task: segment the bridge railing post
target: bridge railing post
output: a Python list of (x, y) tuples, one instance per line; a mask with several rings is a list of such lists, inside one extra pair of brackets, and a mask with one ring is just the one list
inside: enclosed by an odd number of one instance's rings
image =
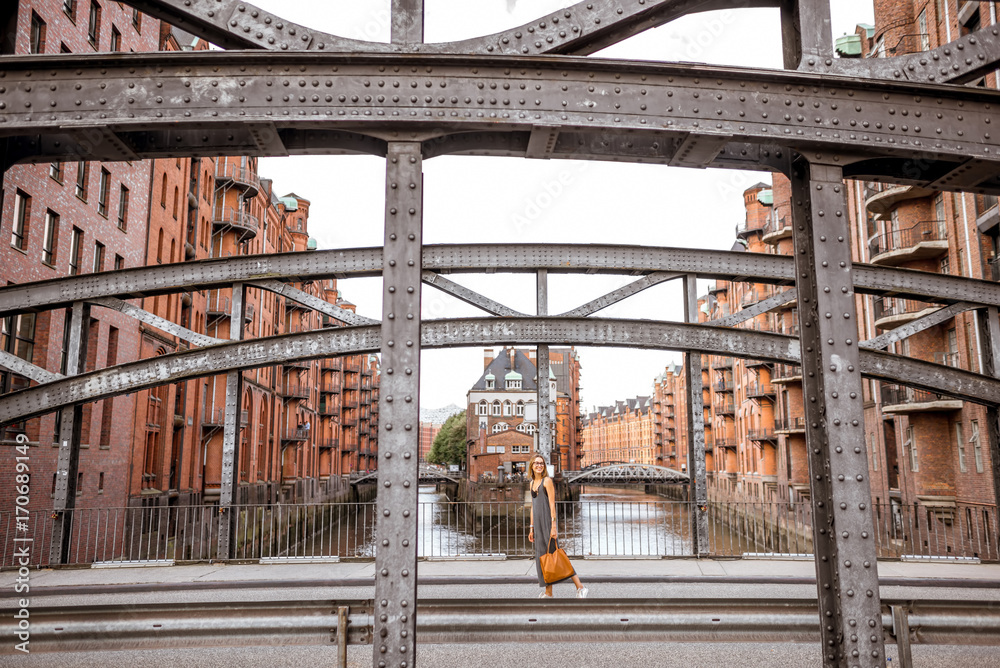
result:
[[(83, 403), (78, 403), (61, 411), (60, 438), (53, 503), (53, 522), (49, 558), (49, 564), (64, 564), (69, 562), (70, 542), (74, 509), (77, 493), (78, 466), (80, 453), (83, 415)], [(91, 307), (87, 302), (78, 301), (67, 312), (64, 326), (67, 330), (66, 375), (71, 376), (85, 372)]]
[(423, 198), (421, 142), (389, 142), (387, 154), (385, 232), (383, 252), (383, 310), (381, 348), (382, 373), (380, 390), (378, 486), (375, 543), (376, 557), (374, 666), (386, 665), (390, 655), (394, 666), (416, 666), (417, 555), (419, 391), (421, 338), (422, 213)]
[[(218, 557), (222, 559), (234, 559), (236, 522), (234, 520), (232, 508), (234, 492), (238, 484), (238, 453), (241, 424), (240, 402), (243, 392), (243, 375), (241, 370), (227, 372), (225, 396), (219, 510), (218, 545)], [(230, 340), (240, 342), (243, 338), (246, 289), (243, 283), (235, 283), (232, 288), (230, 320)]]
[[(710, 551), (708, 538), (707, 483), (703, 394), (701, 356), (700, 352), (688, 350), (685, 354), (685, 379), (688, 394), (686, 404), (688, 432), (688, 450), (689, 502), (693, 548), (696, 555), (704, 555)], [(697, 276), (689, 273), (683, 278), (684, 292), (684, 310), (685, 322), (698, 323), (698, 309)]]
[(864, 430), (864, 419), (857, 318), (852, 270), (847, 201), (842, 169), (831, 157), (822, 155), (796, 158), (791, 167), (793, 236), (802, 367), (803, 396), (813, 517), (813, 535), (823, 647), (823, 665), (828, 668), (854, 666), (873, 667), (886, 665), (876, 558), (876, 547)]

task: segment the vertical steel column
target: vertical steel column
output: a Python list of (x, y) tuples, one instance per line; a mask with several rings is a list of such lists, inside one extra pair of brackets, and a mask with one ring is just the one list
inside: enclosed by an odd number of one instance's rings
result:
[(382, 374), (379, 411), (379, 489), (377, 500), (374, 664), (379, 667), (408, 668), (415, 666), (416, 641), (418, 462), (422, 239), (422, 156), (420, 142), (389, 142), (387, 156), (386, 211), (383, 274), (383, 308), (381, 358)]
[(830, 0), (783, 0), (781, 11), (784, 65), (788, 69), (798, 69), (804, 60), (831, 59), (833, 55), (832, 28), (831, 23)]
[[(61, 440), (58, 455), (53, 506), (53, 523), (49, 559), (51, 564), (68, 563), (72, 522), (72, 512), (75, 506), (82, 425), (82, 403), (63, 410), (60, 428)], [(69, 329), (68, 344), (66, 354), (66, 376), (81, 374), (86, 367), (88, 335), (91, 306), (87, 303), (75, 301), (63, 326)]]
[[(545, 344), (538, 344), (537, 349), (537, 396), (538, 418), (538, 451), (548, 463), (553, 464), (558, 471), (558, 451), (556, 463), (552, 461), (553, 440), (552, 435), (552, 423), (550, 413), (551, 397), (549, 391), (549, 377), (550, 369), (549, 346)], [(537, 316), (543, 317), (548, 315), (548, 296), (547, 269), (537, 270)]]
[(419, 44), (423, 42), (424, 36), (424, 0), (391, 0), (391, 44)]
[(813, 515), (813, 536), (825, 667), (885, 666), (885, 658), (866, 447), (864, 438), (861, 377), (859, 369), (858, 328), (854, 296), (846, 194), (841, 167), (799, 157), (792, 165), (792, 208), (796, 279), (799, 301), (803, 387)]
[[(241, 371), (227, 372), (223, 439), (221, 483), (219, 506), (219, 519), (218, 554), (220, 558), (233, 558), (234, 542), (236, 527), (231, 508), (234, 491), (237, 485), (237, 468), (241, 415), (241, 399), (243, 391), (243, 375)], [(230, 319), (230, 340), (238, 341), (243, 339), (246, 289), (242, 283), (235, 283), (232, 289), (232, 299)]]
[[(696, 351), (687, 351), (685, 369), (688, 398), (686, 405), (688, 432), (688, 455), (689, 499), (692, 515), (691, 519), (692, 545), (696, 555), (703, 555), (709, 553), (707, 506), (707, 483), (701, 353)], [(698, 323), (698, 300), (696, 275), (689, 274), (684, 277), (684, 312), (685, 322)]]
[[(982, 373), (987, 376), (1000, 377), (1000, 321), (997, 307), (989, 307), (978, 311), (978, 317), (982, 351)], [(996, 405), (987, 405), (986, 429), (989, 443), (990, 462), (994, 491), (994, 503), (1000, 507), (1000, 408)], [(993, 536), (1000, 535), (1000, 512), (996, 512), (994, 518)]]

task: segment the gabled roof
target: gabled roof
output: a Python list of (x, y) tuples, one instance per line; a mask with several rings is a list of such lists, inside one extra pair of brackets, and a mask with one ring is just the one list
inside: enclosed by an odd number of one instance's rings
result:
[[(518, 392), (537, 390), (536, 375), (536, 367), (523, 352), (515, 350), (513, 368), (511, 367), (510, 348), (505, 348), (486, 368), (481, 376), (472, 387), (471, 391), (487, 391), (486, 377), (491, 373), (494, 379), (506, 378), (509, 372), (513, 371), (521, 375), (522, 385)], [(498, 382), (495, 388), (498, 392), (506, 389)]]

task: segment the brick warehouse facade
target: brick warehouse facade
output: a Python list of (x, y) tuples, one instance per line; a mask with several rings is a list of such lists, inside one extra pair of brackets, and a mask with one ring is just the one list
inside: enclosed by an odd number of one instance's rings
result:
[[(277, 197), (268, 181), (259, 177), (256, 158), (203, 157), (108, 163), (87, 161), (15, 166), (7, 172), (2, 189), (3, 278), (8, 283), (241, 254), (306, 252), (313, 247), (308, 234), (309, 201), (295, 195)], [(379, 370), (377, 358), (368, 355), (282, 365), (244, 372), (236, 502), (306, 501), (325, 497), (330, 478), (375, 467)], [(221, 426), (226, 377), (218, 376), (166, 386), (89, 404), (84, 408), (77, 508), (114, 508), (139, 505), (185, 505), (216, 501), (221, 481)], [(2, 43), (4, 53), (180, 50), (208, 48), (188, 34), (115, 2), (38, 0), (0, 9), (0, 22), (16, 40)], [(176, 336), (111, 309), (93, 307), (88, 342), (87, 370), (188, 349), (190, 344)], [(230, 338), (229, 289), (131, 300), (132, 304), (195, 332), (223, 339)], [(49, 371), (62, 370), (64, 313), (55, 311), (3, 319), (3, 348)], [(258, 337), (344, 324), (300, 307), (295, 302), (264, 290), (248, 289), (244, 327)], [(33, 490), (46, 490), (31, 496), (32, 510), (50, 509), (49, 481), (55, 479), (57, 416), (48, 415), (5, 428), (1, 441), (10, 447), (19, 433), (30, 439)], [(292, 286), (353, 311), (332, 280)], [(0, 376), (4, 393), (27, 386), (27, 379), (5, 371)]]
[[(478, 480), (485, 476), (496, 475), (500, 466), (508, 473), (523, 472), (527, 461), (536, 450), (537, 410), (537, 373), (535, 349), (522, 350), (505, 348), (499, 353), (484, 350), (484, 371), (468, 393), (466, 414), (468, 447), (467, 454), (467, 469), (470, 480)], [(580, 365), (578, 353), (572, 348), (551, 348), (549, 383), (553, 422), (552, 463), (556, 470), (570, 470), (571, 463), (578, 469), (583, 456), (581, 422), (579, 415)]]

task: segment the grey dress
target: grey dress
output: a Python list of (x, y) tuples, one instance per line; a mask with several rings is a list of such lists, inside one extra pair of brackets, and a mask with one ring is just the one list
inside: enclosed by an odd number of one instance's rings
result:
[[(552, 522), (548, 495), (543, 481), (536, 491), (532, 490), (532, 501), (534, 528), (534, 543), (536, 559), (536, 569), (539, 586), (544, 587), (548, 586), (544, 580), (540, 563), (540, 557), (548, 551)], [(576, 574), (574, 573), (558, 582), (569, 580)]]

